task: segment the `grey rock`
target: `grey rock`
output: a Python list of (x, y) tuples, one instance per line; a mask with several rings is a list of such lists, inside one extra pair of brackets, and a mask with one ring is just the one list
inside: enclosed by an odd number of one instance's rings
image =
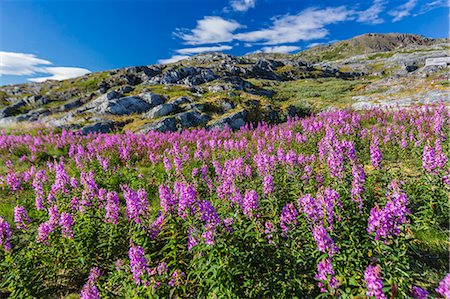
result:
[(65, 111), (68, 111), (79, 107), (83, 105), (84, 103), (81, 99), (77, 99), (77, 100), (72, 101), (64, 104), (60, 106), (55, 110), (61, 112)]
[(234, 113), (215, 121), (209, 125), (210, 130), (211, 129), (222, 129), (226, 126), (230, 127), (230, 128), (235, 130), (239, 129), (246, 124), (246, 119), (248, 112), (247, 110), (243, 109), (239, 111)]
[(2, 109), (0, 109), (0, 118), (10, 117), (15, 115), (18, 114), (18, 109), (26, 105), (26, 103), (23, 99), (9, 106)]
[(215, 102), (221, 107), (223, 112), (226, 112), (235, 108), (235, 104), (231, 102), (226, 99), (222, 99)]
[(192, 67), (183, 67), (185, 68), (174, 69), (166, 71), (163, 76), (160, 82), (162, 84), (182, 84), (190, 86), (195, 85), (200, 85), (200, 84), (212, 81), (218, 78), (218, 77), (212, 70), (208, 68)]
[(188, 111), (186, 112), (180, 113), (176, 115), (175, 114), (175, 119), (179, 122), (182, 127), (187, 128), (193, 127), (206, 124), (209, 120), (210, 118), (207, 114), (203, 114), (196, 111)]
[(173, 112), (176, 111), (177, 107), (177, 106), (170, 103), (166, 103), (168, 104), (162, 104), (157, 106), (153, 108), (142, 116), (149, 118), (155, 118), (164, 116), (168, 115)]
[(192, 110), (200, 112), (204, 112), (205, 110), (205, 105), (203, 104), (195, 103), (191, 103), (193, 104), (188, 104), (185, 108), (185, 110)]
[(182, 105), (187, 103), (191, 103), (193, 101), (188, 97), (183, 96), (181, 97), (180, 97), (170, 102), (172, 104), (177, 106)]
[(176, 129), (176, 121), (174, 118), (170, 117), (162, 120), (151, 123), (146, 124), (138, 131), (141, 133), (147, 133), (150, 131), (156, 131), (160, 132), (175, 131)]
[(143, 113), (156, 106), (163, 103), (165, 99), (162, 96), (151, 93), (142, 93), (135, 96), (124, 97), (116, 98), (119, 93), (115, 93), (111, 92), (101, 96), (88, 104), (85, 108), (90, 109), (94, 109), (94, 112), (101, 114), (126, 115), (136, 113)]
[(107, 133), (113, 131), (115, 128), (115, 123), (110, 121), (101, 121), (94, 124), (88, 125), (83, 127), (81, 130), (83, 134), (96, 133)]
[(128, 93), (134, 90), (134, 87), (133, 87), (129, 85), (124, 85), (126, 86), (121, 86), (121, 87), (117, 89), (117, 93), (118, 92), (122, 94)]

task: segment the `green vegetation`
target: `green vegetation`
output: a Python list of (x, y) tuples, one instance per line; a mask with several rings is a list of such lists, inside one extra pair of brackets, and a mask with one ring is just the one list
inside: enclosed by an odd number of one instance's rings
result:
[(282, 82), (272, 88), (276, 92), (273, 98), (273, 103), (287, 104), (302, 107), (308, 107), (314, 112), (320, 111), (329, 106), (340, 107), (346, 107), (349, 103), (350, 97), (360, 93), (362, 88), (370, 83), (369, 81), (357, 80), (348, 80), (332, 78), (325, 78), (313, 80), (309, 79), (287, 82)]

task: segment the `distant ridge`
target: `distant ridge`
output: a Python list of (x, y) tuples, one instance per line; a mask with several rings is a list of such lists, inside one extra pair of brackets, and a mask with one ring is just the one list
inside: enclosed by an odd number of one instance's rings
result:
[(413, 49), (422, 46), (430, 46), (435, 44), (448, 42), (448, 39), (443, 38), (439, 39), (435, 39), (415, 34), (391, 33), (386, 34), (374, 33), (368, 33), (345, 40), (326, 45), (318, 45), (295, 54), (298, 58), (314, 62), (329, 60), (334, 60), (346, 58), (352, 56), (372, 53), (393, 51), (403, 49)]

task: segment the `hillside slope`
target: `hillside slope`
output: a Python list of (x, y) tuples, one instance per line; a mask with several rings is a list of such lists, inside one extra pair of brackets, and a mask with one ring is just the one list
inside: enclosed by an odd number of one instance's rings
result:
[(416, 35), (402, 34), (366, 34), (344, 41), (337, 42), (331, 45), (314, 47), (294, 55), (262, 54), (237, 57), (220, 53), (206, 53), (168, 65), (155, 65), (132, 67), (90, 74), (69, 80), (4, 86), (0, 88), (0, 126), (7, 127), (39, 122), (44, 125), (74, 130), (81, 129), (85, 132), (119, 130), (141, 131), (145, 132), (150, 130), (169, 131), (192, 127), (221, 128), (228, 126), (236, 129), (247, 123), (260, 121), (277, 122), (285, 120), (287, 116), (302, 115), (335, 107), (352, 107), (357, 110), (376, 105), (408, 105), (449, 100), (448, 70), (449, 40), (428, 38)]

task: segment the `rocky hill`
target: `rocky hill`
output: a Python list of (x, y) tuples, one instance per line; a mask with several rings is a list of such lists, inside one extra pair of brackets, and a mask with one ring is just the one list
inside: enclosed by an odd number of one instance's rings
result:
[(193, 127), (222, 128), (226, 126), (236, 129), (250, 122), (281, 122), (289, 116), (309, 114), (333, 107), (350, 107), (358, 109), (380, 105), (410, 105), (414, 103), (449, 102), (448, 67), (450, 63), (448, 39), (434, 39), (408, 34), (366, 34), (325, 46), (318, 46), (293, 55), (261, 54), (236, 57), (220, 53), (201, 54), (173, 64), (131, 67), (90, 74), (74, 79), (4, 86), (0, 87), (0, 126), (6, 127), (38, 122), (44, 125), (86, 132), (119, 130), (140, 131), (145, 132), (150, 130), (169, 131)]

